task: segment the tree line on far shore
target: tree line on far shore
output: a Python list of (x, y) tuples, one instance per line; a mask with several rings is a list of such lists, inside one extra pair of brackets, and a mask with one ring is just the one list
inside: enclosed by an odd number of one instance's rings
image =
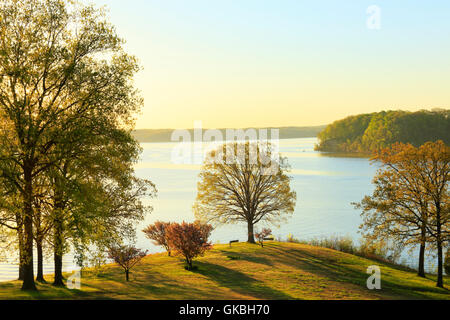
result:
[(397, 142), (402, 143), (409, 143), (418, 147), (429, 141), (434, 141), (441, 140), (448, 145), (450, 144), (450, 110), (440, 109), (434, 109), (431, 111), (423, 110), (418, 112), (396, 111), (385, 111), (377, 113), (356, 115), (335, 122), (324, 129), (318, 136), (319, 142), (316, 147), (316, 151), (333, 152), (370, 153), (390, 146)]

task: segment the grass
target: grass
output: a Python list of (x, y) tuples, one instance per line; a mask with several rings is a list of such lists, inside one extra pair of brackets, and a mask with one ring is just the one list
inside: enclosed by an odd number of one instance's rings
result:
[[(435, 276), (424, 279), (417, 277), (415, 273), (405, 268), (375, 261), (325, 248), (320, 248), (302, 244), (272, 242), (263, 247), (242, 243), (233, 245), (230, 249), (229, 245), (217, 245), (203, 257), (197, 259), (193, 264), (199, 268), (193, 272), (185, 270), (183, 259), (160, 254), (150, 255), (143, 259), (142, 263), (133, 270), (128, 283), (122, 270), (114, 265), (104, 266), (98, 275), (88, 271), (83, 273), (81, 290), (69, 290), (65, 288), (55, 288), (48, 284), (38, 284), (39, 291), (34, 293), (20, 291), (20, 282), (0, 283), (0, 299), (118, 299), (197, 300), (210, 299), (214, 300), (293, 299), (358, 300), (401, 299), (450, 299), (450, 290), (435, 288)], [(369, 291), (366, 286), (367, 276), (366, 271), (371, 264), (381, 266), (382, 276), (382, 290)], [(445, 277), (446, 286), (450, 287), (450, 278)], [(52, 281), (51, 276), (47, 276), (47, 281)]]

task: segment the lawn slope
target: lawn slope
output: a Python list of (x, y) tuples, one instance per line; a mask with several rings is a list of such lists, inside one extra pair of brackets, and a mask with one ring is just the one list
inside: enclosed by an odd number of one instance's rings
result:
[[(194, 262), (199, 269), (193, 272), (185, 271), (182, 258), (168, 257), (164, 254), (157, 254), (146, 257), (140, 265), (136, 267), (131, 275), (131, 282), (126, 283), (121, 269), (114, 265), (105, 266), (98, 275), (88, 271), (83, 273), (81, 290), (56, 289), (49, 285), (38, 285), (39, 293), (20, 292), (20, 282), (0, 283), (0, 299), (148, 299), (169, 300), (192, 299), (196, 300), (207, 299), (331, 299), (335, 300), (370, 299), (450, 299), (450, 290), (435, 288), (435, 279), (431, 276), (426, 279), (419, 278), (412, 272), (405, 268), (398, 267), (327, 249), (292, 243), (268, 243), (265, 247), (243, 244), (234, 244), (231, 248), (227, 245), (217, 245), (203, 257)], [(382, 271), (382, 290), (370, 291), (366, 288), (367, 275), (366, 270), (370, 265), (379, 265)], [(446, 277), (446, 286), (450, 287), (450, 279)]]

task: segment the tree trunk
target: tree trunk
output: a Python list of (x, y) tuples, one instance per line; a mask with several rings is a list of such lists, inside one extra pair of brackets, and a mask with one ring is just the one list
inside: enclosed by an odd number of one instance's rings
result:
[(23, 263), (25, 258), (24, 255), (24, 244), (22, 232), (20, 229), (19, 234), (19, 275), (18, 280), (21, 281), (25, 280), (24, 279), (24, 272)]
[(129, 270), (125, 270), (126, 276), (126, 281), (129, 282)]
[(193, 268), (192, 263), (192, 259), (186, 258), (187, 267), (190, 272)]
[(420, 277), (426, 278), (425, 271), (425, 246), (426, 245), (422, 244), (420, 246), (419, 258), (418, 275)]
[(53, 285), (63, 287), (64, 285), (62, 272), (63, 260), (63, 254), (62, 227), (62, 223), (58, 216), (55, 220), (54, 241), (54, 281)]
[(54, 281), (53, 285), (56, 286), (60, 286), (60, 287), (64, 286), (62, 271), (63, 261), (63, 252), (62, 229), (61, 224), (58, 220), (58, 222), (55, 226), (54, 245)]
[(63, 287), (64, 285), (62, 271), (63, 263), (64, 241), (64, 233), (63, 218), (62, 214), (63, 210), (62, 197), (56, 186), (55, 194), (54, 223), (54, 281), (53, 286)]
[(37, 290), (34, 279), (33, 260), (33, 209), (32, 202), (33, 196), (32, 181), (31, 170), (28, 169), (24, 171), (25, 188), (24, 193), (24, 248), (22, 265), (23, 267), (23, 279), (22, 290), (30, 290), (35, 291)]
[[(19, 265), (19, 274), (18, 281), (23, 281), (24, 279), (24, 269), (22, 264), (20, 261)], [(21, 262), (23, 258), (23, 257), (22, 253), (21, 255), (20, 253), (20, 260)]]
[(34, 269), (33, 258), (33, 250), (32, 221), (29, 217), (25, 217), (25, 245), (22, 264), (23, 268), (23, 279), (22, 290), (37, 290), (34, 280), (34, 272), (33, 267)]
[(438, 249), (438, 272), (437, 287), (442, 288), (444, 288), (443, 277), (443, 253), (442, 242), (440, 241), (439, 240), (437, 245)]
[(37, 272), (36, 281), (43, 283), (46, 283), (43, 273), (43, 249), (42, 244), (43, 240), (42, 239), (38, 239), (36, 240), (37, 254)]
[(418, 276), (421, 277), (425, 278), (426, 277), (425, 270), (425, 259), (426, 239), (426, 229), (422, 227), (421, 241), (419, 257)]
[(55, 268), (54, 275), (54, 280), (53, 285), (56, 286), (63, 287), (64, 285), (62, 271), (62, 254), (60, 254), (55, 248), (54, 257), (54, 270)]
[(442, 237), (442, 229), (441, 212), (441, 208), (440, 203), (436, 203), (436, 222), (437, 224), (436, 235), (438, 254), (438, 270), (437, 287), (444, 288), (443, 277), (443, 258)]
[(254, 233), (254, 227), (253, 222), (250, 222), (249, 220), (248, 225), (248, 243), (250, 243), (255, 244)]

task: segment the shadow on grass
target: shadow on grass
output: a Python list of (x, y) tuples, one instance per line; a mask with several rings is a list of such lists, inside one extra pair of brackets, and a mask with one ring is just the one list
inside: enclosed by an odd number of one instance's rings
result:
[[(278, 252), (273, 256), (283, 255), (283, 259), (278, 259), (282, 263), (286, 263), (286, 260), (291, 261), (293, 266), (318, 274), (333, 281), (351, 283), (366, 288), (366, 282), (369, 276), (365, 271), (358, 271), (353, 268), (347, 267), (336, 259), (332, 259), (309, 253), (307, 251), (299, 249), (282, 250), (272, 245), (271, 250)], [(435, 287), (417, 284), (403, 284), (399, 278), (399, 281), (386, 280), (386, 277), (391, 278), (391, 276), (384, 276), (384, 278), (382, 273), (382, 291), (393, 296), (400, 296), (404, 298), (417, 299), (431, 299), (431, 297), (422, 293), (430, 293), (443, 294), (450, 293), (449, 289), (443, 289)], [(388, 266), (399, 271), (405, 272), (404, 268), (395, 266)], [(384, 264), (380, 262), (380, 267)], [(361, 258), (356, 256), (356, 258)]]
[(245, 253), (243, 252), (238, 252), (227, 250), (220, 250), (220, 252), (229, 257), (234, 257), (239, 258), (236, 260), (242, 260), (254, 263), (262, 264), (266, 265), (271, 266), (273, 265), (273, 261), (270, 259), (263, 257)]
[(228, 288), (240, 294), (248, 295), (259, 299), (288, 300), (295, 299), (287, 294), (266, 286), (261, 282), (248, 276), (243, 273), (224, 267), (220, 265), (203, 262), (195, 262), (200, 268), (194, 272), (204, 276), (219, 284), (220, 286)]
[(10, 296), (6, 297), (2, 297), (0, 294), (0, 299), (5, 298), (9, 299), (28, 300), (51, 300), (56, 299), (60, 300), (71, 299), (81, 299), (89, 296), (89, 294), (80, 290), (71, 290), (66, 287), (55, 287), (50, 284), (46, 284), (36, 283), (38, 291), (31, 290), (27, 291), (21, 291), (21, 284), (13, 283), (6, 283), (0, 285), (0, 293), (4, 288), (10, 292)]
[(170, 278), (153, 270), (152, 273), (148, 273), (136, 270), (131, 278), (131, 281), (127, 282), (117, 274), (105, 275), (101, 278), (110, 283), (99, 283), (95, 284), (91, 283), (85, 286), (97, 290), (94, 299), (103, 299), (103, 296), (109, 299), (122, 299), (124, 296), (127, 299), (140, 299), (177, 300), (194, 300), (217, 299), (217, 291), (213, 288), (207, 288), (203, 287), (200, 289), (196, 288), (194, 284), (182, 283), (172, 278)]

